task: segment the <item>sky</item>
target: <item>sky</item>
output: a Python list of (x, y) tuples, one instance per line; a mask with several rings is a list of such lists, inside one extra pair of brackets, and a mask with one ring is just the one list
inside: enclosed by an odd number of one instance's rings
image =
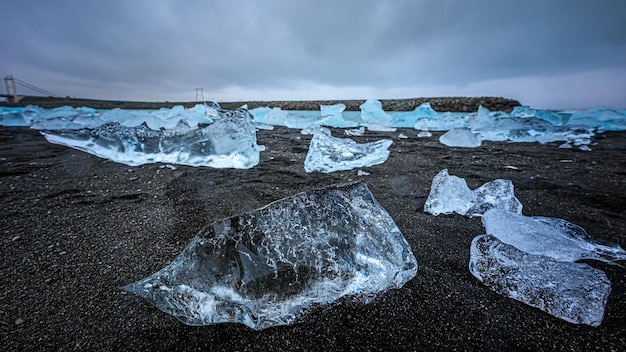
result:
[[(622, 0), (411, 0), (298, 0), (186, 0), (146, 0), (70, 1), (2, 0), (0, 9), (0, 72), (64, 97), (154, 101), (194, 101), (199, 87), (206, 100), (227, 101), (347, 99), (381, 99), (450, 96), (500, 96), (519, 100), (522, 104), (543, 109), (570, 109), (603, 106), (626, 108), (626, 2)], [(18, 86), (18, 94), (37, 95), (32, 91)]]

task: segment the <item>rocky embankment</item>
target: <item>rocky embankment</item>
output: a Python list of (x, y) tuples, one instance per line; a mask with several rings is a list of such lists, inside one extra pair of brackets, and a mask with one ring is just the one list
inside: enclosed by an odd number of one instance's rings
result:
[[(493, 111), (503, 111), (510, 112), (516, 106), (521, 106), (520, 101), (499, 97), (432, 97), (430, 98), (393, 99), (380, 100), (384, 111), (411, 111), (424, 102), (430, 102), (432, 108), (438, 111), (472, 112), (477, 111), (479, 104)], [(170, 108), (177, 105), (182, 105), (188, 107), (194, 106), (197, 102), (147, 102), (113, 101), (67, 98), (29, 97), (24, 97), (19, 103), (9, 105), (0, 102), (0, 106), (21, 106), (34, 105), (44, 108), (53, 108), (63, 106), (70, 106), (77, 107), (86, 106), (98, 109), (111, 109), (115, 108), (130, 109), (149, 109)], [(318, 110), (321, 105), (330, 105), (340, 103), (346, 104), (346, 111), (360, 111), (360, 105), (366, 100), (317, 100), (313, 101), (252, 101), (220, 102), (221, 106), (226, 109), (236, 108), (246, 104), (250, 110), (257, 107), (279, 107), (285, 110)]]

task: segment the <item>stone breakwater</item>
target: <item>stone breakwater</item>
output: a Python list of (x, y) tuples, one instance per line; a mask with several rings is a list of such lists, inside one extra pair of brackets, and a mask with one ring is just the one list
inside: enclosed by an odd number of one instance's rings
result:
[[(437, 111), (444, 112), (448, 111), (461, 112), (474, 112), (478, 110), (479, 105), (493, 111), (502, 111), (511, 112), (515, 106), (522, 105), (519, 101), (511, 99), (499, 97), (435, 97), (431, 98), (391, 99), (380, 100), (384, 111), (409, 111), (414, 109), (423, 103), (430, 102), (432, 108)], [(229, 102), (219, 103), (223, 108), (230, 109), (242, 106), (243, 104), (247, 104), (249, 109), (266, 106), (273, 107), (279, 107), (284, 110), (318, 110), (321, 105), (331, 105), (341, 103), (346, 104), (346, 111), (359, 111), (361, 106), (366, 100), (317, 100), (315, 101), (271, 101)]]
[[(432, 108), (441, 112), (451, 111), (458, 112), (477, 112), (479, 104), (492, 111), (512, 111), (515, 106), (521, 106), (520, 101), (499, 97), (425, 97), (423, 98), (397, 99), (386, 99), (380, 100), (384, 111), (409, 111), (426, 102), (430, 102)], [(149, 102), (113, 101), (67, 98), (26, 97), (17, 104), (10, 105), (0, 102), (0, 106), (21, 106), (34, 105), (48, 109), (63, 106), (81, 107), (85, 106), (97, 109), (111, 109), (115, 108), (128, 109), (149, 109), (170, 108), (177, 105), (182, 105), (186, 107), (192, 107), (198, 102)], [(219, 102), (224, 109), (231, 109), (239, 107), (245, 104), (251, 109), (259, 107), (278, 107), (284, 110), (319, 110), (321, 105), (331, 105), (341, 103), (346, 104), (346, 111), (360, 111), (360, 106), (366, 100), (313, 100), (309, 101), (253, 101)]]

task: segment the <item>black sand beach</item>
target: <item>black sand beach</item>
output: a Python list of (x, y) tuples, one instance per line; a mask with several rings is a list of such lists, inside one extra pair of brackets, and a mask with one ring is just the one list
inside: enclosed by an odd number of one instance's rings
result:
[[(483, 147), (472, 149), (452, 148), (439, 144), (437, 132), (430, 138), (416, 138), (417, 131), (373, 132), (352, 139), (361, 142), (392, 138), (391, 157), (383, 164), (362, 169), (372, 174), (358, 178), (356, 170), (326, 174), (305, 174), (303, 167), (310, 137), (286, 128), (257, 132), (258, 142), (267, 147), (258, 166), (248, 170), (225, 170), (176, 166), (175, 170), (156, 164), (133, 167), (115, 163), (65, 147), (49, 144), (36, 130), (0, 127), (0, 189), (2, 215), (0, 219), (0, 319), (1, 323), (0, 348), (4, 351), (77, 350), (155, 351), (170, 350), (260, 351), (265, 350), (337, 350), (616, 351), (626, 351), (626, 268), (595, 262), (588, 263), (605, 271), (613, 286), (603, 323), (597, 328), (570, 324), (514, 300), (493, 293), (468, 272), (470, 241), (484, 231), (480, 220), (455, 215), (434, 217), (422, 211), (433, 178), (442, 168), (467, 180), (471, 189), (497, 178), (511, 179), (526, 214), (562, 218), (584, 227), (591, 236), (626, 245), (626, 132), (598, 134), (591, 152), (558, 148), (557, 144), (483, 142)], [(245, 212), (299, 192), (359, 179), (366, 183), (380, 204), (389, 212), (411, 246), (419, 264), (418, 274), (401, 289), (388, 290), (368, 305), (346, 299), (330, 307), (317, 307), (295, 325), (256, 331), (235, 323), (192, 328), (165, 314), (138, 297), (122, 292), (120, 287), (151, 274), (170, 262), (203, 227), (214, 220)], [(342, 130), (333, 130), (334, 136), (342, 136)], [(398, 139), (400, 132), (410, 137)]]

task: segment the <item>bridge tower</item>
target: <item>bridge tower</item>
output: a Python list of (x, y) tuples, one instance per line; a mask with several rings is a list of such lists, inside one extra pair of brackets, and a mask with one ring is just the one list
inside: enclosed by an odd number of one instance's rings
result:
[(15, 80), (12, 75), (8, 75), (4, 77), (4, 78), (6, 90), (7, 95), (6, 93), (7, 102), (10, 103), (17, 103), (23, 98), (17, 94), (16, 83), (15, 85)]

